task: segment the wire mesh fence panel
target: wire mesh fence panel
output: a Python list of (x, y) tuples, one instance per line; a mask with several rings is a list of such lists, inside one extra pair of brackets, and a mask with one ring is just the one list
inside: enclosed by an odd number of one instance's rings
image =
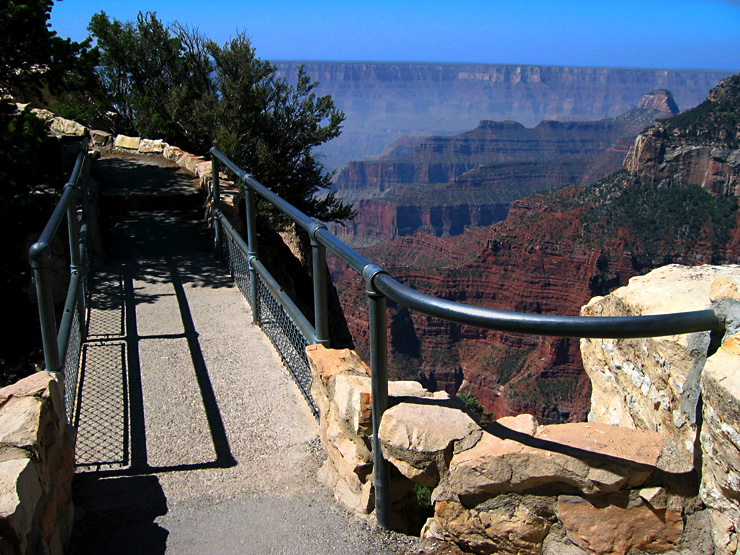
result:
[(65, 359), (62, 367), (64, 383), (64, 400), (65, 410), (68, 422), (73, 422), (73, 417), (77, 388), (80, 360), (81, 347), (83, 339), (79, 316), (79, 311), (75, 310), (70, 334), (67, 345)]
[(247, 256), (237, 245), (229, 233), (221, 225), (221, 235), (220, 242), (222, 250), (222, 256), (227, 265), (235, 283), (246, 300), (250, 303), (250, 277)]
[(124, 295), (122, 277), (119, 272), (97, 272), (88, 302), (89, 314), (87, 329), (87, 340), (104, 339), (110, 337), (122, 337), (124, 333), (124, 316), (123, 299)]
[[(305, 350), (309, 343), (287, 313), (265, 285), (259, 279), (258, 290), (260, 325), (264, 333), (272, 342), (308, 403), (313, 413), (317, 416), (318, 410), (310, 393), (312, 377)], [(223, 257), (235, 282), (245, 299), (250, 303), (250, 276), (247, 256), (239, 247), (222, 225), (220, 241)]]
[(95, 471), (107, 469), (119, 469), (130, 464), (129, 457), (129, 442), (127, 388), (125, 368), (125, 345), (120, 342), (116, 343), (85, 344), (83, 354), (83, 372), (80, 387), (77, 421), (76, 466), (83, 471)]
[(312, 375), (305, 352), (308, 342), (278, 301), (274, 297), (260, 279), (259, 286), (259, 294), (261, 325), (264, 332), (274, 345), (308, 403), (314, 415), (318, 415), (318, 410), (311, 395)]

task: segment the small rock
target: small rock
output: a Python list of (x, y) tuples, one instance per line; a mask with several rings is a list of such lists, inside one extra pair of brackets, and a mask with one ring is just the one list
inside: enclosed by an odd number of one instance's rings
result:
[(138, 150), (140, 145), (141, 139), (140, 137), (131, 137), (123, 135), (117, 135), (114, 140), (114, 147), (129, 150)]

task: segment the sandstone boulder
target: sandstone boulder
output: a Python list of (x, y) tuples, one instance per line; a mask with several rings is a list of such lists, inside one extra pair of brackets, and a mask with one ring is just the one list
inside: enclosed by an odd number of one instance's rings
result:
[(140, 145), (141, 139), (140, 137), (133, 137), (122, 135), (117, 135), (114, 140), (113, 145), (116, 148), (121, 148), (121, 149), (138, 151)]
[[(590, 421), (654, 431), (672, 436), (683, 450), (687, 462), (693, 462), (696, 442), (701, 371), (705, 362), (710, 339), (709, 332), (695, 334), (641, 339), (581, 339), (581, 349), (585, 369), (592, 383), (592, 393)], [(713, 266), (687, 267), (672, 265), (657, 269), (644, 276), (632, 278), (628, 286), (617, 289), (608, 296), (594, 299), (581, 310), (582, 315), (599, 316), (647, 315), (705, 309), (710, 307), (710, 289), (717, 278), (740, 281), (740, 266)]]
[(328, 349), (322, 345), (308, 345), (306, 352), (311, 368), (321, 379), (326, 384), (333, 376), (342, 372), (349, 371), (358, 375), (370, 375), (370, 369), (355, 352), (349, 349)]
[(141, 139), (138, 150), (141, 153), (162, 154), (166, 145), (162, 139)]
[(71, 497), (71, 486), (74, 469), (74, 458), (71, 439), (66, 422), (62, 396), (63, 386), (60, 379), (45, 372), (39, 372), (10, 386), (0, 389), (0, 553), (48, 553), (61, 555), (71, 533), (74, 512)]
[(169, 160), (176, 161), (183, 156), (186, 152), (178, 147), (173, 145), (165, 144), (162, 155)]
[(471, 448), (478, 442), (483, 433), (480, 427), (465, 413), (455, 408), (431, 404), (419, 404), (404, 402), (389, 409), (384, 413), (379, 432), (384, 456), (388, 460), (406, 477), (429, 487), (435, 487), (442, 476), (446, 473), (449, 462), (453, 455)]
[(197, 175), (196, 171), (196, 167), (200, 164), (206, 160), (201, 156), (196, 156), (189, 153), (185, 153), (176, 160), (177, 165), (186, 169), (193, 175)]
[(95, 148), (103, 148), (110, 147), (113, 141), (113, 136), (108, 132), (100, 130), (90, 130), (91, 146)]
[(475, 446), (453, 456), (449, 468), (449, 474), (440, 491), (435, 493), (436, 498), (445, 498), (453, 493), (463, 500), (479, 498), (503, 493), (531, 491), (536, 489), (575, 488), (584, 493), (610, 492), (639, 487), (659, 468), (662, 459), (675, 468), (674, 443), (657, 433), (616, 427), (595, 423), (572, 423), (542, 427), (536, 435), (495, 431), (484, 434)]
[(435, 533), (447, 540), (453, 541), (468, 551), (481, 554), (511, 555), (539, 555), (542, 551), (542, 544), (552, 524), (547, 505), (536, 498), (511, 495), (498, 496), (473, 509), (467, 509), (461, 503), (454, 501), (443, 501), (435, 504)]
[(703, 407), (703, 421), (701, 433), (701, 442), (703, 449), (702, 484), (701, 497), (710, 510), (714, 540), (718, 554), (735, 553), (740, 540), (740, 477), (740, 373), (740, 334), (734, 334), (724, 341), (719, 350), (708, 359), (702, 377)]
[(557, 518), (562, 522), (571, 541), (592, 554), (605, 555), (623, 555), (633, 552), (662, 553), (676, 547), (679, 542), (683, 528), (681, 512), (672, 510), (657, 510), (647, 504), (633, 501), (626, 494), (586, 497), (560, 495), (557, 504)]
[(59, 136), (73, 136), (82, 137), (86, 135), (88, 131), (86, 127), (75, 121), (59, 117), (54, 117), (51, 122), (50, 129), (52, 135)]

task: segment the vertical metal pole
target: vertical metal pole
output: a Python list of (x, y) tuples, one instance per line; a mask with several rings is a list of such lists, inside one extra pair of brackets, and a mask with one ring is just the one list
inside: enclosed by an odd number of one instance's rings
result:
[(67, 207), (66, 215), (68, 227), (69, 250), (70, 254), (70, 270), (74, 271), (79, 269), (80, 260), (79, 249), (79, 223), (77, 217), (77, 208), (74, 196)]
[(245, 183), (245, 197), (247, 220), (248, 261), (250, 281), (250, 303), (252, 306), (253, 324), (260, 325), (260, 314), (258, 290), (258, 275), (252, 264), (253, 260), (258, 259), (257, 235), (256, 226), (256, 209), (255, 192)]
[[(82, 338), (86, 337), (87, 331), (87, 323), (85, 318), (87, 305), (87, 297), (89, 274), (89, 268), (87, 246), (87, 223), (83, 223), (80, 227), (78, 250), (79, 250), (80, 270), (82, 281), (81, 285), (79, 289), (77, 310)], [(83, 222), (86, 220), (86, 212), (83, 204)]]
[[(82, 259), (80, 245), (80, 226), (77, 215), (77, 203), (74, 196), (68, 204), (66, 215), (67, 220), (70, 260), (70, 276), (81, 275), (81, 265)], [(77, 310), (81, 333), (84, 325), (83, 313), (80, 312), (83, 302), (82, 288), (77, 288), (76, 300), (74, 310)]]
[(316, 342), (328, 346), (329, 340), (328, 307), (326, 253), (325, 247), (316, 241), (312, 234), (311, 238), (313, 273), (314, 307), (314, 324), (316, 332)]
[(214, 245), (217, 252), (220, 251), (221, 244), (220, 229), (220, 222), (217, 215), (220, 210), (220, 193), (219, 170), (218, 160), (212, 155), (212, 195), (213, 201), (212, 222), (215, 238)]
[(51, 283), (48, 266), (51, 255), (49, 246), (42, 242), (37, 242), (29, 249), (29, 259), (33, 269), (36, 288), (43, 348), (46, 370), (50, 372), (58, 372), (61, 368), (58, 345), (55, 314)]
[(372, 421), (373, 434), (372, 443), (374, 470), (375, 504), (376, 519), (380, 527), (389, 529), (391, 525), (390, 474), (390, 464), (384, 459), (379, 434), (379, 428), (383, 415), (388, 405), (387, 333), (386, 316), (386, 297), (373, 289), (372, 278), (381, 268), (373, 266), (364, 268), (363, 275), (365, 279), (369, 306), (370, 345), (371, 367)]

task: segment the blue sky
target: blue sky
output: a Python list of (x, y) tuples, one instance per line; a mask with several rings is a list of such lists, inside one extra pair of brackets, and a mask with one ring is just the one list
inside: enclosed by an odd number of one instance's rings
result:
[(134, 20), (139, 11), (154, 11), (164, 23), (178, 22), (197, 28), (204, 34), (222, 44), (240, 30), (250, 37), (259, 57), (271, 60), (347, 60), (468, 62), (590, 66), (723, 69), (740, 70), (740, 0), (592, 0), (588, 1), (544, 0), (351, 1), (317, 0), (312, 2), (292, 0), (215, 0), (141, 1), (57, 0), (52, 11), (52, 27), (60, 36), (83, 40), (91, 15), (102, 10), (121, 21)]

